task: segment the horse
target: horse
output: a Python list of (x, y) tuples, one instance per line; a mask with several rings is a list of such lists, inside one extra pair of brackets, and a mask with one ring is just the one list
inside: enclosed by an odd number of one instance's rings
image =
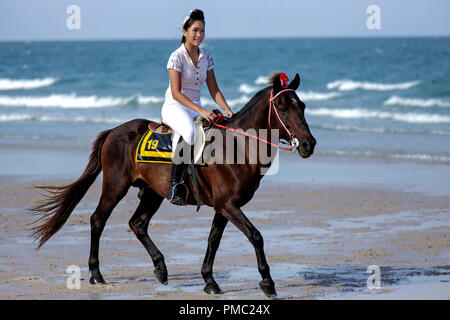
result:
[[(130, 228), (148, 252), (153, 262), (155, 278), (163, 284), (167, 284), (168, 275), (164, 257), (148, 235), (149, 222), (160, 206), (168, 191), (171, 165), (158, 163), (139, 163), (135, 161), (136, 150), (140, 139), (147, 130), (150, 120), (135, 119), (99, 133), (92, 145), (89, 161), (80, 177), (72, 183), (62, 186), (34, 186), (46, 192), (46, 198), (31, 209), (41, 217), (34, 222), (41, 221), (39, 225), (32, 227), (33, 236), (38, 243), (38, 249), (63, 226), (76, 206), (96, 179), (99, 173), (103, 170), (102, 191), (98, 205), (90, 218), (91, 235), (90, 252), (88, 263), (91, 276), (89, 283), (94, 284), (105, 284), (99, 265), (99, 241), (106, 223), (115, 207), (132, 186), (140, 189), (140, 203), (129, 221)], [(198, 189), (203, 204), (214, 208), (215, 213), (208, 239), (207, 249), (201, 269), (201, 274), (205, 282), (204, 291), (209, 294), (218, 294), (223, 293), (213, 276), (213, 264), (225, 227), (229, 221), (239, 229), (248, 239), (255, 251), (258, 269), (262, 279), (259, 284), (261, 289), (267, 297), (273, 298), (277, 295), (263, 247), (263, 237), (240, 209), (252, 199), (261, 182), (263, 165), (259, 162), (255, 164), (217, 164), (213, 162), (205, 166), (196, 166)], [(280, 81), (280, 73), (274, 73), (270, 78), (267, 87), (258, 91), (242, 109), (229, 118), (223, 120), (222, 124), (232, 128), (251, 129), (267, 129), (269, 138), (271, 130), (280, 130), (279, 138), (287, 141), (295, 137), (298, 143), (296, 149), (301, 158), (307, 158), (313, 154), (316, 142), (304, 117), (305, 105), (299, 98), (296, 91), (300, 84), (300, 77), (298, 73), (290, 83)], [(188, 192), (187, 205), (197, 205), (193, 192)]]

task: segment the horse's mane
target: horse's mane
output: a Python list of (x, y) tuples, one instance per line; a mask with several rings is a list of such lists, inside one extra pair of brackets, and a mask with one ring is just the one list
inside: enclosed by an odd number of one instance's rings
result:
[(281, 72), (275, 72), (268, 78), (268, 82), (267, 83), (269, 86), (257, 92), (238, 112), (234, 113), (232, 117), (226, 120), (228, 121), (232, 121), (245, 116), (249, 113), (249, 111), (253, 109), (253, 107), (259, 103), (261, 99), (265, 96), (267, 91), (272, 88), (275, 79), (279, 77)]
[(276, 79), (280, 77), (281, 72), (275, 72), (269, 77), (268, 82), (268, 84), (271, 86), (273, 86), (273, 84), (275, 80)]
[(245, 115), (249, 112), (249, 110), (253, 109), (253, 107), (259, 103), (261, 99), (265, 96), (265, 92), (267, 91), (268, 87), (262, 89), (255, 94), (238, 112), (234, 113), (232, 117), (228, 120), (232, 120), (243, 117)]

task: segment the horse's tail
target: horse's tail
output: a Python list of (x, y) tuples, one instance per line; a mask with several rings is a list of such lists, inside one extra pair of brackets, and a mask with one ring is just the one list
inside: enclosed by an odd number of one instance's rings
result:
[(31, 228), (33, 232), (32, 237), (39, 241), (38, 249), (63, 226), (76, 206), (84, 196), (102, 169), (101, 160), (101, 152), (104, 142), (111, 130), (107, 130), (100, 133), (93, 144), (92, 149), (87, 166), (81, 176), (73, 183), (63, 186), (33, 186), (49, 193), (45, 195), (46, 199), (30, 210), (37, 214), (42, 215), (35, 223), (43, 219), (45, 222), (38, 226)]

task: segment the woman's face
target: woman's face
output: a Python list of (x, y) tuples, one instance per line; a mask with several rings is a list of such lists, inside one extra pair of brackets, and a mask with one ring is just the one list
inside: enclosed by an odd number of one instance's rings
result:
[(195, 46), (199, 46), (202, 42), (204, 40), (205, 34), (205, 27), (203, 22), (199, 20), (197, 20), (193, 22), (193, 23), (188, 29), (187, 31), (183, 29), (183, 35), (185, 36), (186, 40), (186, 45), (187, 43), (190, 45)]

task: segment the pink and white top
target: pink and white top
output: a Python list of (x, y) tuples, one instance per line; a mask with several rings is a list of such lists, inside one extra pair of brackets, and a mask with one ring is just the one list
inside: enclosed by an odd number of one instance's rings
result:
[[(181, 73), (181, 92), (185, 95), (192, 101), (200, 101), (201, 84), (207, 79), (207, 71), (214, 68), (214, 62), (211, 56), (203, 49), (199, 48), (200, 52), (197, 67), (193, 63), (185, 46), (184, 43), (170, 55), (167, 66), (167, 69), (175, 69)], [(173, 99), (170, 86), (170, 83), (165, 95), (165, 103), (179, 103)]]

